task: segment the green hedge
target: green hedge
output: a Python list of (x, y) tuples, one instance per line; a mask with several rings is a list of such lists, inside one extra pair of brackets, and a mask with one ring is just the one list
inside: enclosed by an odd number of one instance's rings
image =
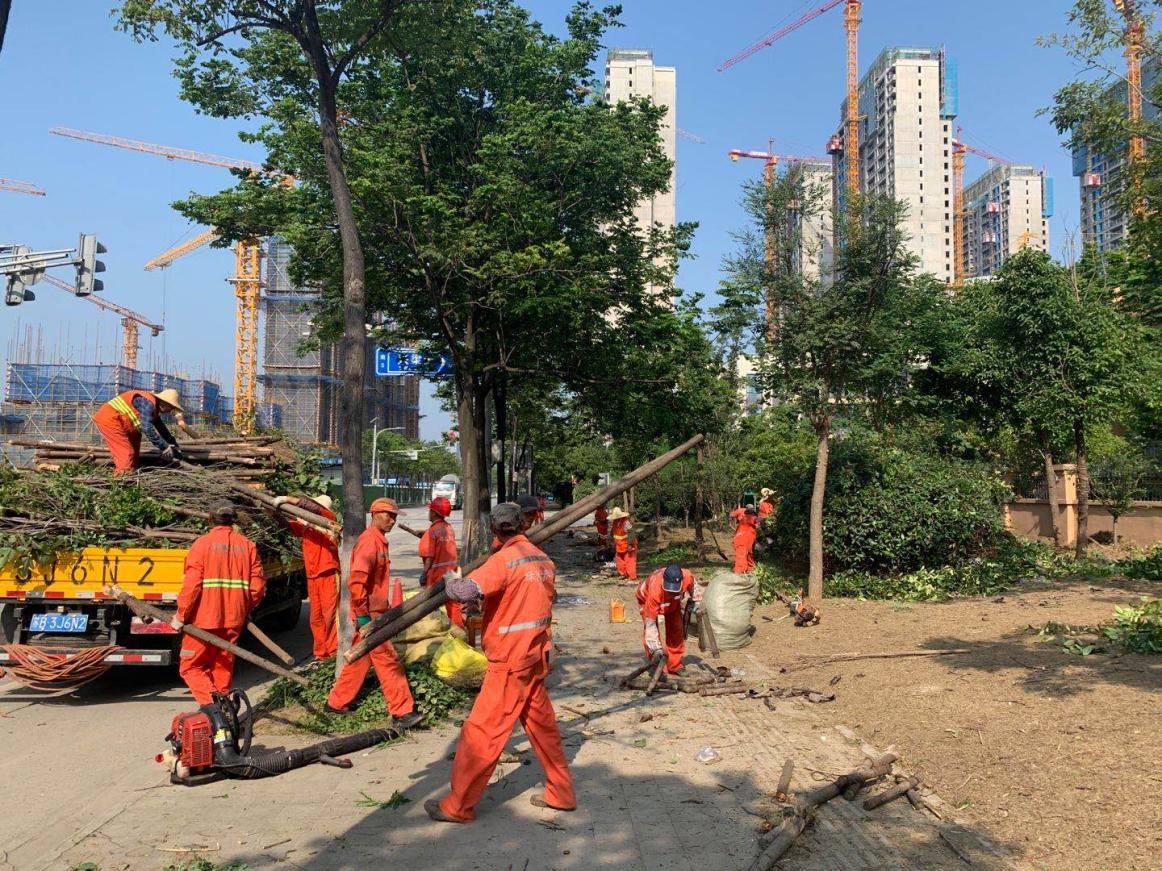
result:
[[(1001, 506), (1008, 488), (981, 465), (886, 444), (875, 435), (855, 431), (832, 445), (824, 520), (824, 549), (827, 572), (850, 571), (880, 575), (959, 565), (993, 550), (1005, 539)], [(801, 567), (807, 562), (809, 505), (815, 471), (803, 470), (783, 494), (775, 520), (767, 529), (774, 558)]]

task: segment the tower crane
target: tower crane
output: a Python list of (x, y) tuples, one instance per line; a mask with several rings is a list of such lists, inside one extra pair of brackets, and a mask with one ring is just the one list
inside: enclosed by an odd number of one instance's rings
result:
[[(781, 155), (773, 153), (773, 140), (769, 140), (767, 152), (737, 149), (732, 149), (727, 153), (733, 163), (741, 159), (756, 159), (764, 161), (764, 184), (769, 193), (773, 186), (779, 161), (784, 160), (791, 162), (828, 162), (824, 158)], [(768, 340), (773, 340), (776, 330), (776, 315), (773, 289), (768, 288), (765, 304), (766, 333)], [(773, 274), (775, 254), (773, 232), (768, 223), (765, 233), (765, 260), (769, 274)]]
[(717, 70), (722, 72), (770, 45), (842, 3), (845, 8), (847, 101), (845, 116), (844, 139), (842, 145), (834, 136), (829, 143), (829, 150), (836, 154), (843, 152), (847, 189), (853, 196), (859, 192), (858, 103), (858, 33), (861, 20), (862, 0), (829, 0), (791, 23), (779, 29), (720, 64)]
[(37, 196), (46, 196), (45, 190), (34, 184), (9, 178), (0, 177), (0, 190), (26, 194)]
[[(121, 316), (121, 324), (123, 331), (122, 366), (133, 369), (137, 369), (139, 344), (139, 324), (150, 330), (151, 336), (156, 337), (164, 330), (164, 326), (152, 322), (139, 313), (111, 301), (104, 297), (93, 294), (81, 298), (103, 309)], [(43, 280), (73, 295), (74, 287), (50, 274), (45, 272)]]
[[(1139, 130), (1142, 112), (1142, 84), (1141, 57), (1145, 35), (1145, 27), (1134, 0), (1113, 0), (1115, 7), (1126, 22), (1125, 39), (1125, 54), (1127, 65), (1127, 113), (1131, 126), (1128, 154), (1131, 167), (1143, 157), (1145, 152), (1145, 141)], [(1135, 190), (1133, 200), (1133, 212), (1140, 218), (1145, 212), (1145, 203), (1140, 190)], [(1131, 172), (1131, 185), (1140, 186)]]
[[(966, 214), (966, 207), (964, 199), (964, 166), (966, 153), (970, 153), (996, 164), (1010, 167), (1017, 164), (1013, 161), (962, 141), (962, 128), (958, 127), (955, 136), (951, 142), (953, 179), (953, 225), (954, 271), (953, 286), (962, 288), (967, 270), (964, 255), (964, 237)], [(1020, 248), (1027, 247), (1032, 234), (1027, 231), (1021, 237)]]
[[(252, 427), (256, 404), (258, 318), (261, 283), (261, 247), (259, 239), (243, 239), (235, 244), (235, 271), (232, 280), (237, 301), (234, 393), (236, 425), (245, 433)], [(161, 156), (171, 160), (180, 160), (280, 177), (285, 185), (293, 184), (293, 176), (267, 170), (256, 162), (180, 148), (160, 145), (125, 138), (58, 127), (53, 127), (49, 132), (62, 136)], [(215, 238), (217, 232), (210, 230), (150, 261), (145, 269), (161, 268)]]

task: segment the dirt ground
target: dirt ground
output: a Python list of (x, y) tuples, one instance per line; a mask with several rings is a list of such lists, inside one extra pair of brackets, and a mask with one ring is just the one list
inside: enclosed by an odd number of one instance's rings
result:
[[(901, 756), (903, 769), (923, 773), (927, 782), (967, 820), (1035, 868), (1158, 868), (1162, 845), (1162, 695), (1162, 658), (1131, 655), (1073, 655), (1036, 633), (1048, 620), (1071, 625), (1098, 624), (1110, 619), (1115, 605), (1133, 604), (1142, 595), (1158, 596), (1159, 584), (1121, 579), (1025, 584), (1000, 597), (917, 604), (831, 599), (825, 601), (820, 625), (797, 629), (780, 604), (761, 607), (754, 613), (755, 641), (745, 652), (766, 665), (788, 667), (787, 684), (825, 689), (837, 677), (835, 702), (822, 708), (878, 747), (893, 746)], [(802, 667), (812, 656), (967, 648), (968, 654), (855, 661)], [(721, 567), (710, 563), (699, 570), (707, 574)], [(684, 539), (683, 529), (667, 540)]]

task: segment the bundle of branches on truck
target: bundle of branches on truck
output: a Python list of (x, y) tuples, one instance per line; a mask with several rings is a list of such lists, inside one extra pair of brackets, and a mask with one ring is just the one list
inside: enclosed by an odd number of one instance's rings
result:
[[(185, 557), (191, 542), (210, 528), (207, 505), (226, 499), (236, 506), (241, 530), (257, 544), (267, 575), (267, 592), (253, 619), (260, 625), (285, 631), (296, 624), (305, 590), (299, 545), (272, 508), (275, 495), (320, 491), (316, 459), (288, 443), (264, 437), (260, 445), (254, 439), (230, 441), (230, 452), (249, 446), (249, 454), (218, 453), (227, 442), (182, 444), (187, 457), (204, 454), (206, 465), (144, 466), (131, 474), (116, 476), (103, 462), (99, 449), (83, 446), (91, 455), (46, 458), (49, 449), (37, 444), (38, 470), (0, 469), (0, 665), (28, 686), (69, 690), (113, 665), (167, 665), (176, 662), (181, 636), (165, 622), (138, 617), (108, 592), (114, 585), (136, 598), (173, 611), (181, 588)], [(264, 474), (255, 481), (256, 467)]]

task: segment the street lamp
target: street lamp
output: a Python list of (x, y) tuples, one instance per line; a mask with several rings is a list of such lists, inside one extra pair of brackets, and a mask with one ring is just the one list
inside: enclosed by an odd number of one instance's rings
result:
[(373, 442), (371, 480), (373, 486), (378, 479), (378, 433), (382, 431), (399, 431), (404, 429), (404, 427), (392, 427), (378, 428), (378, 415), (373, 420)]

